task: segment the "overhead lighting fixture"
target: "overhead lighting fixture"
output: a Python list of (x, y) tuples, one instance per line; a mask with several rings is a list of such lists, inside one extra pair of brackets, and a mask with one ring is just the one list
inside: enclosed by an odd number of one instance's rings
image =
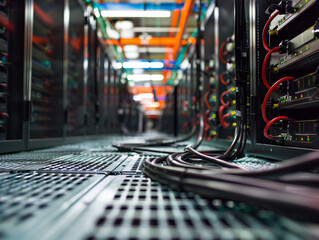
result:
[(149, 62), (135, 61), (132, 61), (128, 62), (124, 62), (123, 64), (123, 68), (126, 69), (145, 69), (149, 68), (158, 69), (162, 69), (164, 67), (164, 63), (162, 62)]
[(150, 102), (142, 104), (147, 108), (157, 108), (161, 105), (160, 104), (159, 102)]
[(102, 17), (113, 18), (168, 18), (171, 16), (171, 12), (170, 11), (152, 10), (146, 10), (130, 11), (126, 10), (122, 11), (105, 10), (101, 11), (101, 13)]
[(148, 100), (152, 100), (154, 97), (153, 93), (142, 93), (140, 94), (134, 95), (133, 97), (134, 101), (139, 101)]
[(160, 74), (131, 74), (133, 75), (128, 75), (127, 78), (129, 81), (141, 82), (144, 81), (162, 81), (164, 78), (164, 76)]

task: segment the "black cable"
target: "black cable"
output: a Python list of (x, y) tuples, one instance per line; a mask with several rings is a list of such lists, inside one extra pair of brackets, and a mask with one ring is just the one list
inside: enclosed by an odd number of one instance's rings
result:
[[(247, 202), (256, 205), (268, 207), (289, 216), (304, 219), (310, 221), (318, 221), (319, 211), (319, 207), (315, 202), (319, 200), (319, 193), (316, 189), (303, 187), (296, 185), (289, 184), (260, 179), (253, 180), (249, 177), (230, 175), (228, 171), (218, 170), (199, 170), (190, 168), (170, 167), (164, 166), (168, 158), (163, 157), (155, 160), (146, 160), (144, 163), (144, 171), (148, 176), (174, 188), (190, 191), (200, 194), (204, 197), (213, 199), (217, 197), (221, 198)], [(284, 174), (296, 168), (307, 169), (311, 167), (319, 165), (319, 157), (317, 153), (312, 153), (301, 157), (299, 157), (284, 165), (276, 169), (257, 171), (263, 175), (268, 171), (268, 175), (276, 175), (279, 173)], [(247, 173), (247, 171), (239, 170), (231, 170), (229, 171), (240, 173)]]

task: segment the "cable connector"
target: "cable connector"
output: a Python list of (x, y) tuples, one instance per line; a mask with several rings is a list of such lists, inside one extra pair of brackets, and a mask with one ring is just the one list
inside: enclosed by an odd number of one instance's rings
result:
[(278, 10), (280, 14), (285, 14), (293, 12), (292, 1), (290, 0), (283, 0), (277, 5), (278, 4), (273, 4), (268, 7), (265, 12), (266, 14), (271, 15), (274, 11)]
[(269, 30), (268, 33), (270, 36), (275, 35), (279, 34), (278, 33), (277, 29), (271, 29), (273, 30)]
[(286, 40), (282, 41), (279, 45), (279, 51), (281, 54), (286, 53), (290, 53), (293, 47), (291, 42), (289, 40)]

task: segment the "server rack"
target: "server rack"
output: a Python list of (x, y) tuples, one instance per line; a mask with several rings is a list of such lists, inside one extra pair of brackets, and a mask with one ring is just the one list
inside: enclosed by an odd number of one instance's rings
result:
[(88, 19), (88, 67), (87, 90), (87, 94), (86, 117), (87, 135), (94, 135), (97, 133), (96, 128), (96, 122), (97, 106), (96, 104), (97, 100), (96, 91), (97, 87), (96, 76), (96, 65), (97, 61), (96, 52), (98, 40), (97, 39), (97, 25), (96, 20), (93, 15), (90, 15)]
[[(295, 156), (318, 148), (318, 106), (315, 95), (319, 86), (315, 86), (316, 80), (316, 70), (318, 66), (318, 45), (314, 29), (317, 25), (319, 16), (318, 11), (318, 1), (291, 1), (291, 5), (285, 5), (283, 0), (280, 6), (280, 1), (273, 1), (267, 2), (254, 0), (245, 2), (249, 13), (250, 33), (250, 56), (251, 60), (250, 64), (251, 100), (252, 104), (251, 111), (251, 131), (250, 131), (252, 142), (249, 151), (253, 154), (281, 159)], [(263, 46), (263, 30), (266, 23), (270, 17), (269, 13), (277, 10), (269, 8), (271, 4), (278, 6), (279, 14), (265, 31), (271, 30), (266, 35), (266, 41), (270, 48), (274, 48), (279, 45), (280, 53), (271, 54), (268, 65), (265, 57), (268, 53)], [(265, 75), (265, 79), (269, 82), (270, 86), (280, 79), (289, 76), (298, 80), (283, 82), (280, 86), (280, 90), (270, 95), (269, 101), (265, 104), (263, 102), (268, 89), (263, 85), (263, 65), (266, 65)], [(267, 139), (263, 133), (266, 124), (263, 119), (262, 109), (262, 105), (266, 105), (266, 115), (270, 120), (280, 116), (288, 116), (291, 120), (282, 120), (277, 122), (269, 128), (268, 135), (276, 136), (271, 140)], [(300, 41), (302, 33), (311, 27), (308, 41), (297, 43), (293, 41)], [(298, 85), (304, 85), (303, 89)]]
[(68, 40), (67, 58), (67, 85), (66, 83), (67, 92), (66, 101), (67, 99), (66, 112), (66, 137), (83, 136), (85, 132), (85, 126), (84, 87), (85, 89), (84, 80), (84, 37), (85, 13), (86, 9), (82, 2), (77, 0), (69, 0), (69, 21), (67, 35)]
[(21, 0), (16, 1), (3, 1), (0, 5), (0, 13), (1, 17), (0, 24), (0, 53), (1, 57), (0, 62), (0, 143), (3, 147), (1, 148), (0, 152), (17, 151), (25, 149), (26, 145), (26, 133), (25, 114), (27, 110), (26, 98), (27, 88), (26, 70), (27, 66), (25, 62), (28, 50), (25, 46), (22, 39), (29, 34), (28, 28), (25, 24), (25, 18), (28, 18), (29, 3)]

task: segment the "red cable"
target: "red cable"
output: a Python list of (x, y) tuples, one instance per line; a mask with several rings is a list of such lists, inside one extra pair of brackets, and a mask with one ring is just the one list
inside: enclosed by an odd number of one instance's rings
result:
[(225, 103), (223, 99), (225, 95), (226, 96), (228, 93), (229, 95), (232, 91), (233, 90), (230, 90), (223, 92), (220, 97), (220, 101), (221, 103), (224, 107), (228, 107), (228, 104)]
[(5, 114), (1, 112), (0, 111), (0, 115), (6, 119), (7, 120), (10, 118)]
[[(276, 48), (271, 49), (267, 54), (264, 60), (262, 68), (262, 80), (265, 86), (266, 86), (269, 90), (270, 86), (267, 80), (266, 74), (266, 70), (268, 63), (269, 59), (273, 52), (275, 52), (279, 51), (279, 47), (274, 47)], [(277, 90), (279, 90), (278, 88)]]
[(224, 78), (224, 76), (226, 73), (227, 72), (223, 72), (220, 76), (221, 83), (225, 85), (226, 85), (230, 84), (226, 82)]
[(279, 80), (272, 86), (271, 86), (266, 95), (263, 101), (262, 110), (262, 114), (263, 120), (267, 123), (269, 123), (269, 119), (267, 118), (266, 111), (266, 105), (271, 94), (276, 88), (278, 85), (286, 81), (292, 80), (296, 79), (292, 77), (285, 77)]
[(226, 123), (225, 119), (228, 117), (231, 117), (233, 115), (230, 113), (223, 115), (223, 117), (222, 117), (224, 122)]
[(264, 130), (264, 136), (268, 139), (272, 140), (273, 138), (273, 136), (269, 135), (268, 132), (269, 128), (275, 123), (281, 120), (287, 120), (291, 119), (285, 116), (279, 116), (275, 118), (270, 121), (269, 122), (265, 127)]
[(224, 41), (221, 45), (219, 51), (219, 56), (220, 60), (223, 64), (227, 64), (227, 62), (223, 57), (223, 51), (225, 47), (228, 42), (229, 41)]
[(219, 109), (219, 118), (221, 123), (224, 128), (228, 128), (229, 125), (228, 124), (223, 118), (223, 113), (225, 106), (221, 105)]
[(267, 37), (267, 31), (271, 22), (279, 13), (279, 12), (277, 9), (271, 16), (266, 23), (266, 25), (264, 27), (263, 31), (263, 35), (262, 37), (264, 49), (268, 52), (271, 50), (268, 46), (267, 43), (266, 35)]
[(206, 107), (210, 109), (211, 107), (208, 100), (208, 95), (209, 97), (210, 92), (207, 92), (204, 97), (204, 101), (206, 105)]

